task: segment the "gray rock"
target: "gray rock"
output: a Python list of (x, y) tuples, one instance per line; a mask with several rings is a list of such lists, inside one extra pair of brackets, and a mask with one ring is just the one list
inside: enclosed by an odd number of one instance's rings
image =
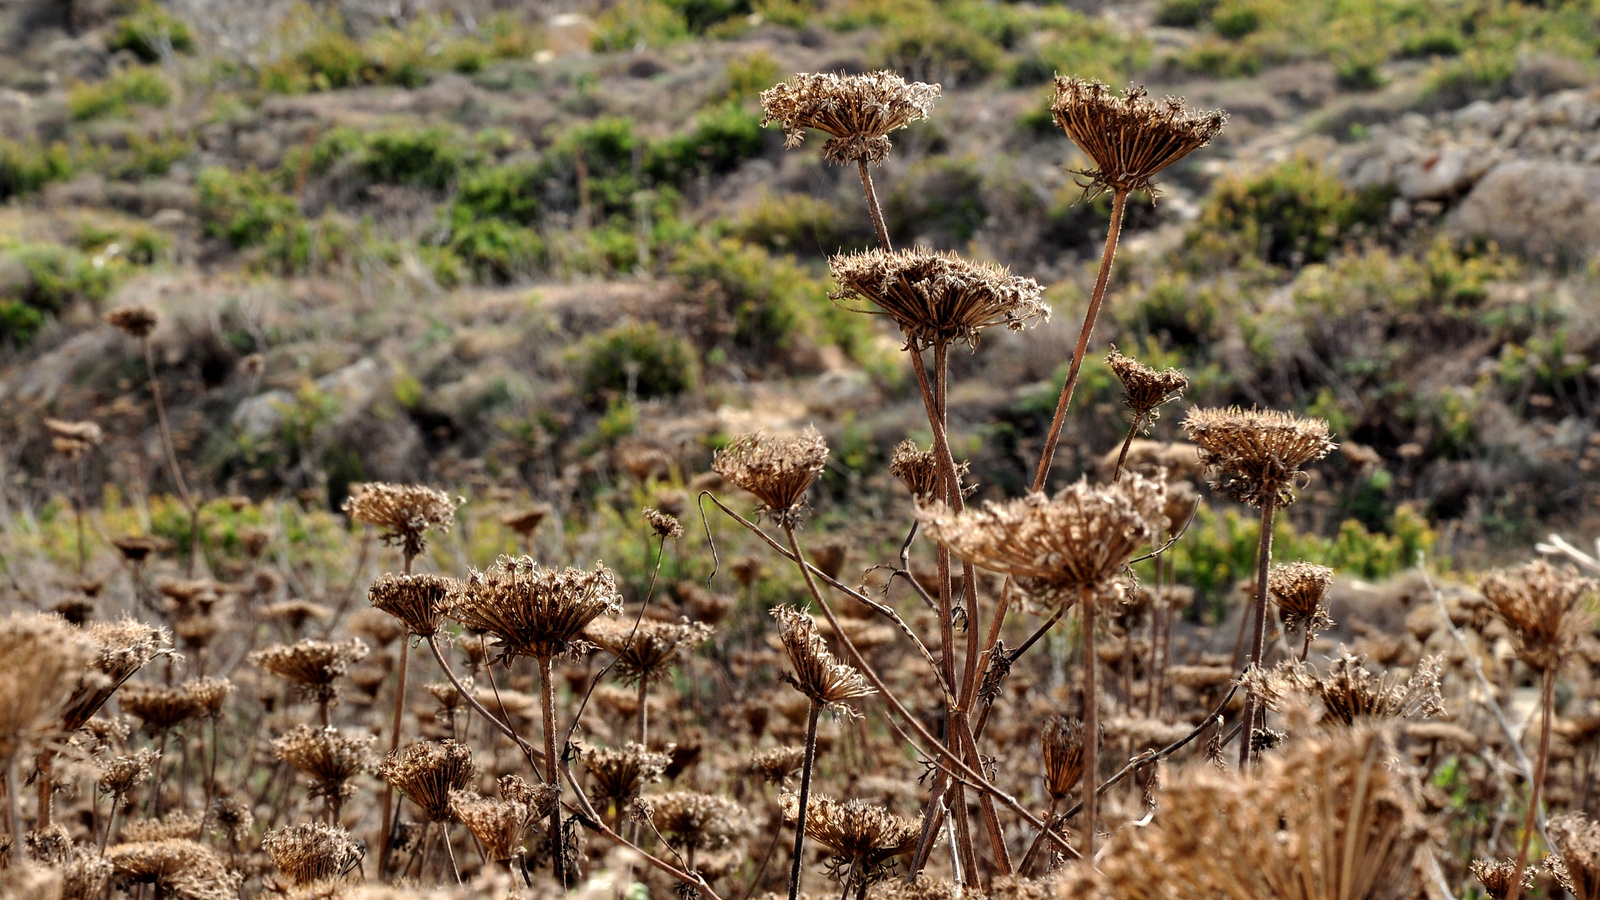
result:
[(236, 406), (231, 416), (231, 423), (242, 435), (257, 439), (265, 439), (275, 434), (281, 424), (285, 410), (294, 407), (295, 396), (287, 390), (270, 390), (245, 399)]
[(1415, 161), (1401, 168), (1399, 172), (1398, 189), (1401, 196), (1413, 200), (1435, 200), (1451, 198), (1466, 191), (1496, 163), (1496, 155), (1480, 148), (1464, 147), (1453, 147)]
[(1585, 258), (1600, 249), (1600, 168), (1560, 163), (1517, 160), (1496, 165), (1474, 187), (1448, 221), (1457, 232), (1471, 236), (1486, 237), (1536, 257)]

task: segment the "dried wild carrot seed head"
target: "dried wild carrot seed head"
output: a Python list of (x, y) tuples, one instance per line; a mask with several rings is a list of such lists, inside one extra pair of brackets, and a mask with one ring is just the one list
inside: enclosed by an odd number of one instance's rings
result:
[(1596, 581), (1581, 577), (1570, 565), (1555, 566), (1543, 560), (1537, 560), (1514, 569), (1493, 571), (1481, 579), (1480, 588), (1498, 616), (1505, 622), (1514, 637), (1517, 656), (1530, 667), (1541, 671), (1557, 669), (1573, 651), (1582, 635), (1588, 631), (1593, 618), (1582, 602), (1596, 591)]
[(372, 747), (376, 739), (373, 735), (359, 735), (340, 731), (334, 728), (317, 728), (307, 725), (301, 725), (271, 741), (274, 755), (310, 777), (313, 781), (309, 795), (339, 800), (347, 799), (354, 794), (354, 786), (348, 780), (372, 767)]
[(447, 577), (431, 574), (396, 575), (384, 574), (374, 581), (369, 590), (369, 600), (372, 606), (394, 617), (404, 624), (411, 634), (429, 638), (438, 632), (444, 602), (456, 580)]
[(1158, 371), (1122, 354), (1114, 346), (1106, 357), (1106, 362), (1124, 387), (1123, 402), (1147, 425), (1157, 419), (1159, 407), (1182, 396), (1189, 386), (1188, 376), (1174, 368)]
[(537, 817), (536, 811), (526, 803), (510, 799), (489, 799), (475, 792), (455, 791), (450, 795), (450, 810), (463, 823), (483, 847), (486, 856), (495, 863), (504, 864), (521, 858), (526, 852), (524, 845), (531, 824)]
[(919, 249), (892, 251), (875, 249), (829, 258), (829, 269), (841, 290), (829, 296), (835, 301), (866, 300), (878, 308), (855, 310), (894, 319), (906, 336), (908, 349), (921, 350), (962, 340), (975, 348), (980, 331), (1003, 324), (1013, 332), (1049, 319), (1050, 307), (1042, 301), (1043, 288), (1033, 279), (1012, 275), (1005, 266), (970, 262), (954, 254)]
[(242, 877), (229, 870), (223, 858), (209, 847), (190, 839), (170, 838), (165, 840), (120, 843), (106, 849), (105, 858), (111, 863), (113, 875), (123, 883), (155, 884), (157, 895), (185, 898), (189, 900), (227, 900), (236, 895)]
[(583, 629), (599, 615), (620, 611), (621, 600), (613, 573), (599, 562), (593, 571), (571, 568), (559, 570), (541, 567), (530, 557), (501, 557), (485, 571), (474, 571), (465, 579), (457, 582), (445, 603), (445, 614), (475, 631), (492, 634), (502, 655), (548, 659), (589, 646), (582, 638)]
[(808, 488), (825, 466), (830, 451), (820, 433), (809, 426), (797, 436), (790, 438), (773, 438), (757, 433), (743, 435), (716, 452), (711, 467), (713, 471), (756, 496), (760, 502), (757, 511), (782, 523), (792, 525), (798, 522)]
[(1325, 601), (1334, 574), (1331, 568), (1305, 562), (1297, 562), (1273, 567), (1268, 579), (1268, 591), (1278, 605), (1281, 619), (1287, 628), (1302, 629), (1313, 635), (1329, 628), (1334, 624)]
[(1473, 860), (1469, 865), (1469, 871), (1483, 886), (1487, 896), (1493, 900), (1505, 900), (1515, 887), (1519, 893), (1524, 893), (1533, 889), (1537, 868), (1533, 866), (1526, 867), (1523, 871), (1519, 886), (1516, 870), (1516, 864), (1513, 860), (1484, 858)]
[(817, 630), (815, 621), (810, 615), (792, 607), (780, 606), (772, 609), (771, 614), (777, 622), (779, 636), (794, 671), (786, 680), (815, 704), (832, 708), (837, 712), (850, 713), (847, 701), (876, 693), (862, 674), (853, 667), (841, 662), (834, 656)]
[(1235, 408), (1192, 408), (1182, 424), (1189, 438), (1200, 447), (1201, 460), (1212, 473), (1211, 486), (1237, 502), (1258, 508), (1269, 502), (1280, 507), (1292, 503), (1303, 465), (1321, 459), (1337, 446), (1329, 436), (1327, 421), (1271, 410), (1246, 410)]
[(1322, 701), (1322, 722), (1348, 726), (1365, 719), (1434, 718), (1444, 714), (1440, 681), (1443, 657), (1424, 658), (1405, 681), (1367, 671), (1361, 658), (1341, 648), (1325, 675), (1296, 660), (1286, 660), (1270, 671), (1249, 670), (1244, 677), (1246, 685), (1261, 698), (1269, 709), (1280, 710), (1291, 695), (1304, 695)]
[(75, 460), (90, 452), (104, 441), (104, 433), (98, 424), (92, 421), (80, 421), (74, 422), (51, 418), (45, 418), (44, 423), (52, 438), (52, 446), (56, 453), (66, 458)]
[(62, 730), (76, 731), (92, 718), (126, 680), (156, 657), (170, 652), (171, 636), (165, 629), (144, 624), (130, 618), (92, 623), (85, 632), (94, 649), (94, 658), (79, 679), (62, 715)]
[(262, 846), (279, 872), (295, 886), (338, 877), (358, 866), (365, 855), (364, 843), (353, 838), (344, 828), (318, 823), (303, 823), (270, 830), (263, 838)]
[(596, 748), (585, 748), (582, 753), (583, 762), (589, 775), (594, 797), (604, 804), (615, 804), (620, 808), (639, 794), (644, 785), (660, 781), (672, 757), (667, 753), (653, 753), (637, 742), (628, 742), (622, 749)]
[(148, 336), (158, 324), (160, 318), (153, 308), (142, 305), (123, 305), (112, 309), (104, 315), (104, 321), (134, 338), (142, 339)]
[(194, 696), (184, 687), (170, 687), (130, 681), (118, 693), (118, 702), (123, 712), (140, 719), (147, 731), (158, 734), (168, 731), (199, 715), (201, 709)]
[(443, 492), (419, 485), (402, 485), (386, 483), (367, 483), (354, 489), (342, 507), (350, 517), (377, 527), (384, 542), (392, 546), (400, 546), (407, 557), (419, 556), (426, 548), (426, 532), (432, 529), (447, 533), (455, 520), (456, 509), (464, 500), (450, 497)]
[(933, 101), (941, 92), (940, 84), (907, 83), (896, 73), (881, 71), (859, 75), (802, 73), (761, 93), (760, 98), (764, 113), (761, 125), (780, 123), (786, 132), (785, 147), (794, 148), (802, 144), (809, 127), (832, 135), (822, 149), (823, 158), (840, 165), (858, 161), (877, 163), (886, 158), (892, 145), (887, 134), (928, 117)]
[(684, 532), (683, 526), (677, 518), (656, 508), (645, 508), (642, 514), (656, 536), (664, 538), (679, 538), (683, 536)]
[(797, 746), (780, 746), (753, 753), (750, 757), (748, 767), (751, 772), (760, 776), (769, 783), (775, 785), (782, 784), (787, 777), (801, 768), (804, 757), (804, 748)]
[[(936, 454), (931, 450), (922, 450), (914, 441), (904, 440), (894, 448), (890, 460), (889, 473), (904, 484), (917, 505), (928, 505), (939, 498), (939, 472)], [(968, 483), (967, 478), (971, 463), (963, 461), (956, 464), (957, 477), (962, 486), (963, 497), (969, 496), (978, 489), (976, 483)]]
[(1151, 101), (1144, 87), (1129, 86), (1119, 98), (1101, 82), (1057, 75), (1055, 82), (1056, 95), (1050, 109), (1056, 122), (1093, 162), (1095, 167), (1080, 173), (1090, 180), (1085, 192), (1091, 198), (1107, 190), (1154, 192), (1153, 177), (1162, 170), (1210, 142), (1225, 126), (1228, 114), (1220, 110), (1189, 112), (1180, 99), (1168, 97), (1159, 102)]
[(0, 620), (0, 765), (19, 751), (23, 742), (56, 724), (81, 675), (94, 658), (94, 647), (78, 628), (52, 614), (13, 614)]
[(1037, 492), (1002, 503), (989, 502), (956, 514), (940, 503), (918, 509), (917, 517), (929, 535), (966, 562), (1016, 579), (1020, 587), (1046, 602), (1071, 604), (1083, 589), (1104, 591), (1136, 552), (1155, 538), (1165, 500), (1165, 483), (1132, 473), (1116, 484), (1092, 487), (1082, 479), (1051, 497)]
[(346, 673), (351, 665), (365, 658), (369, 652), (367, 645), (357, 637), (342, 642), (329, 642), (312, 639), (306, 639), (291, 645), (276, 645), (250, 654), (249, 659), (252, 664), (304, 690), (307, 694), (320, 701), (331, 699), (336, 693), (333, 682)]
[(1048, 790), (1052, 797), (1059, 800), (1071, 794), (1081, 780), (1084, 765), (1085, 731), (1083, 723), (1077, 719), (1055, 718), (1046, 726), (1041, 739), (1041, 753)]
[(398, 751), (390, 752), (376, 772), (421, 809), (428, 822), (441, 822), (450, 819), (450, 793), (466, 789), (475, 774), (471, 750), (467, 745), (449, 739), (439, 742), (418, 742)]
[(599, 618), (590, 623), (584, 635), (597, 646), (617, 657), (612, 670), (623, 683), (637, 684), (641, 679), (654, 683), (668, 678), (674, 663), (685, 651), (710, 639), (713, 632), (710, 626), (685, 620), (676, 623), (642, 620), (636, 624), (629, 619)]
[[(920, 833), (919, 825), (892, 813), (886, 808), (857, 799), (839, 802), (822, 795), (814, 795), (807, 799), (806, 835), (834, 851), (833, 869), (839, 881), (853, 883), (878, 881), (887, 871), (887, 866), (893, 859), (914, 849)], [(781, 802), (785, 821), (792, 824), (798, 820), (799, 797), (785, 792)]]
[(660, 832), (675, 838), (679, 847), (714, 850), (726, 846), (744, 833), (742, 809), (739, 805), (722, 796), (688, 791), (680, 791), (640, 798), (648, 802), (651, 811), (650, 819)]
[(1600, 824), (1588, 819), (1581, 813), (1569, 813), (1550, 819), (1549, 829), (1556, 837), (1560, 853), (1546, 859), (1546, 864), (1560, 885), (1578, 900), (1597, 900), (1600, 896)]

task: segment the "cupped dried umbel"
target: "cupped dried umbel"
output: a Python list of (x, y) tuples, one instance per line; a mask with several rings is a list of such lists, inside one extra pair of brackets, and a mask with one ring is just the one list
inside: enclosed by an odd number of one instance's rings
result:
[(1213, 140), (1227, 123), (1227, 114), (1221, 110), (1189, 111), (1182, 100), (1170, 97), (1152, 102), (1143, 86), (1129, 86), (1119, 98), (1106, 84), (1081, 78), (1057, 76), (1051, 110), (1056, 123), (1093, 162), (1094, 167), (1080, 173), (1088, 179), (1087, 193), (1091, 197), (1108, 190), (1154, 192), (1154, 175)]
[(836, 301), (863, 300), (873, 305), (856, 311), (890, 317), (905, 333), (908, 349), (918, 351), (959, 341), (975, 346), (981, 330), (1002, 325), (1014, 331), (1049, 320), (1050, 307), (1042, 301), (1043, 288), (1033, 279), (1013, 275), (1004, 266), (970, 262), (954, 254), (918, 249), (896, 251), (872, 250), (832, 257), (828, 267), (841, 289), (830, 296)]
[(786, 134), (786, 148), (798, 147), (804, 142), (806, 129), (817, 129), (831, 136), (822, 149), (823, 158), (840, 165), (852, 162), (879, 162), (887, 156), (892, 144), (886, 135), (928, 117), (933, 101), (941, 92), (940, 84), (909, 83), (893, 72), (881, 71), (858, 75), (802, 73), (761, 93), (762, 125), (781, 124)]
[(383, 483), (368, 483), (357, 486), (343, 505), (344, 510), (351, 518), (376, 526), (384, 543), (401, 548), (409, 572), (410, 561), (426, 550), (426, 533), (432, 529), (447, 533), (455, 520), (456, 509), (464, 500), (424, 486)]
[(790, 438), (772, 437), (757, 433), (743, 435), (716, 452), (711, 467), (713, 471), (752, 494), (760, 501), (758, 512), (781, 523), (794, 524), (801, 518), (807, 490), (826, 465), (829, 452), (826, 442), (815, 428), (809, 426), (799, 434)]

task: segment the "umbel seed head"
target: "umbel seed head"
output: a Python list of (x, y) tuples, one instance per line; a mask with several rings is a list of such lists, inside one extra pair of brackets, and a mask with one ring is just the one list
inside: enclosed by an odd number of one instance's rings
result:
[(1554, 566), (1542, 559), (1514, 569), (1493, 571), (1480, 580), (1480, 589), (1513, 634), (1517, 656), (1532, 668), (1542, 671), (1559, 667), (1573, 651), (1582, 635), (1588, 631), (1592, 618), (1582, 602), (1596, 591), (1596, 581), (1581, 577), (1570, 565)]
[(399, 751), (390, 752), (376, 772), (421, 809), (429, 822), (447, 821), (451, 814), (451, 793), (463, 790), (470, 784), (475, 771), (470, 747), (451, 739), (438, 742), (419, 742)]
[(411, 634), (429, 638), (438, 632), (444, 600), (455, 583), (454, 579), (432, 574), (397, 575), (385, 574), (376, 579), (369, 590), (369, 601), (373, 607), (391, 615), (405, 624)]
[(300, 725), (272, 741), (274, 755), (310, 777), (313, 781), (308, 796), (344, 800), (354, 795), (355, 788), (348, 780), (371, 767), (374, 736), (343, 732), (331, 727), (318, 729), (308, 725)]
[(1559, 883), (1578, 900), (1597, 900), (1600, 896), (1600, 824), (1587, 819), (1582, 813), (1570, 813), (1553, 818), (1549, 824), (1549, 830), (1557, 836), (1560, 853), (1547, 859), (1546, 864)]
[(625, 683), (637, 684), (641, 680), (654, 683), (670, 677), (671, 667), (683, 652), (710, 639), (712, 630), (710, 626), (685, 620), (675, 623), (647, 620), (635, 622), (611, 618), (593, 620), (585, 631), (586, 638), (616, 658), (612, 671)]
[[(892, 858), (914, 850), (920, 830), (918, 823), (906, 820), (883, 807), (858, 799), (840, 802), (822, 795), (808, 797), (805, 829), (807, 836), (829, 848), (842, 869), (841, 880), (875, 882), (884, 872)], [(791, 824), (798, 820), (799, 800), (796, 795), (786, 793), (782, 798), (784, 819)]]
[(1323, 709), (1321, 720), (1326, 723), (1350, 726), (1361, 720), (1406, 719), (1430, 719), (1444, 714), (1440, 678), (1443, 665), (1442, 657), (1423, 658), (1406, 680), (1375, 674), (1365, 668), (1362, 659), (1341, 648), (1325, 674), (1320, 674), (1310, 667), (1295, 660), (1285, 660), (1269, 672), (1250, 668), (1243, 677), (1246, 687), (1262, 698), (1269, 709), (1282, 710), (1286, 700), (1296, 694), (1319, 699)]
[(928, 117), (934, 99), (942, 92), (940, 84), (908, 83), (894, 72), (883, 71), (858, 75), (803, 73), (760, 94), (764, 114), (761, 125), (780, 123), (786, 132), (786, 148), (801, 146), (808, 127), (823, 131), (832, 136), (823, 146), (823, 158), (841, 165), (856, 161), (875, 163), (885, 159), (892, 146), (887, 134)]
[(364, 856), (365, 846), (342, 828), (318, 823), (304, 823), (270, 830), (263, 838), (262, 846), (281, 875), (296, 886), (338, 877), (358, 866)]
[(420, 485), (401, 485), (385, 483), (369, 483), (357, 487), (343, 505), (343, 509), (351, 518), (376, 526), (386, 544), (400, 547), (408, 558), (420, 555), (426, 548), (425, 533), (433, 528), (447, 533), (455, 519), (456, 508), (465, 500), (451, 497), (440, 491)]
[(134, 338), (142, 339), (147, 337), (159, 323), (158, 313), (152, 308), (141, 304), (117, 306), (104, 315), (104, 321)]
[(1268, 578), (1268, 591), (1277, 604), (1283, 625), (1291, 629), (1302, 629), (1311, 634), (1320, 633), (1334, 624), (1325, 601), (1334, 574), (1332, 568), (1305, 562), (1297, 562), (1274, 567)]
[(1492, 900), (1505, 900), (1511, 893), (1514, 887), (1521, 894), (1532, 890), (1537, 872), (1536, 867), (1530, 866), (1524, 869), (1519, 880), (1514, 860), (1484, 858), (1473, 860), (1469, 865), (1469, 872), (1483, 885), (1485, 894)]
[(1046, 726), (1041, 739), (1041, 752), (1048, 790), (1053, 798), (1060, 799), (1072, 793), (1083, 776), (1085, 733), (1083, 723), (1077, 719), (1055, 718)]
[(1141, 190), (1154, 193), (1153, 177), (1162, 170), (1213, 140), (1226, 124), (1227, 114), (1220, 110), (1189, 112), (1181, 99), (1169, 97), (1158, 102), (1150, 100), (1144, 87), (1129, 86), (1119, 98), (1103, 82), (1058, 76), (1055, 80), (1056, 95), (1050, 109), (1056, 122), (1093, 162), (1095, 167), (1080, 173), (1090, 180), (1085, 191), (1090, 198), (1107, 190), (1122, 192)]
[(981, 330), (1001, 324), (1014, 331), (1049, 319), (1050, 309), (1042, 300), (1043, 288), (1033, 279), (1012, 275), (1005, 266), (967, 261), (957, 255), (920, 249), (889, 251), (877, 249), (830, 258), (830, 271), (842, 289), (830, 296), (834, 301), (865, 300), (877, 307), (856, 310), (893, 319), (905, 333), (909, 350), (921, 350), (962, 340), (974, 347)]
[[(924, 505), (934, 502), (939, 496), (939, 475), (937, 457), (933, 450), (922, 450), (914, 441), (906, 440), (896, 446), (890, 457), (889, 474), (903, 483), (917, 504)], [(968, 483), (967, 476), (970, 470), (970, 462), (963, 461), (956, 464), (956, 472), (964, 497), (971, 495), (977, 488), (976, 483)]]
[(502, 556), (488, 570), (472, 572), (466, 579), (456, 583), (445, 604), (445, 613), (474, 631), (492, 633), (503, 656), (524, 656), (545, 660), (588, 646), (582, 639), (583, 630), (599, 615), (620, 611), (621, 600), (613, 573), (599, 562), (593, 571), (570, 568), (559, 570), (541, 567), (531, 558)]
[(780, 606), (772, 609), (771, 614), (777, 622), (779, 636), (794, 670), (789, 680), (804, 695), (814, 703), (849, 713), (848, 700), (871, 695), (875, 691), (855, 668), (841, 662), (834, 656), (817, 630), (815, 620), (809, 615), (792, 607)]
[(1157, 419), (1159, 407), (1182, 396), (1189, 386), (1189, 379), (1184, 373), (1174, 368), (1158, 371), (1122, 354), (1114, 346), (1106, 357), (1106, 362), (1124, 387), (1123, 403), (1147, 424)]
[(87, 454), (104, 441), (104, 433), (98, 424), (92, 421), (68, 421), (46, 417), (44, 423), (52, 438), (52, 447), (60, 455), (69, 459), (75, 460)]
[(798, 522), (809, 486), (825, 467), (829, 452), (826, 442), (815, 428), (809, 426), (797, 436), (790, 438), (771, 438), (759, 433), (743, 435), (716, 453), (711, 466), (713, 471), (756, 496), (760, 502), (758, 512), (782, 523), (792, 525)]
[(1233, 408), (1192, 408), (1182, 424), (1187, 436), (1200, 447), (1201, 462), (1212, 472), (1211, 486), (1237, 502), (1258, 508), (1269, 502), (1279, 507), (1292, 503), (1303, 465), (1324, 457), (1338, 445), (1330, 439), (1327, 421), (1315, 418), (1303, 418), (1282, 411)]

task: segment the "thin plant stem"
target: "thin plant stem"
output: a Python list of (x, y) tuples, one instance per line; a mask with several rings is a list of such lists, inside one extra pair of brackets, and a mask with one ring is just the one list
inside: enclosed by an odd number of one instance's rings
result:
[(808, 804), (813, 770), (815, 761), (817, 729), (821, 706), (812, 700), (809, 711), (795, 830), (795, 836), (788, 891), (788, 900), (798, 900), (802, 874), (803, 854)]
[(70, 464), (74, 489), (77, 548), (77, 576), (82, 579), (86, 569), (86, 542), (84, 520), (85, 502), (80, 464), (74, 459)]
[(50, 826), (52, 820), (54, 783), (50, 773), (54, 753), (47, 747), (40, 755), (37, 765), (37, 821), (35, 830), (41, 832)]
[(437, 634), (426, 639), (430, 649), (444, 674), (462, 697), (487, 721), (497, 730), (510, 739), (524, 754), (532, 768), (536, 771), (545, 758), (543, 752), (532, 746), (504, 721), (491, 713), (468, 691), (445, 659), (438, 645)]
[[(410, 637), (408, 633), (401, 639), (396, 678), (396, 687), (389, 745), (389, 753), (398, 751), (406, 692)], [(382, 810), (380, 848), (378, 867), (380, 881), (386, 878), (391, 848), (391, 832), (393, 824), (393, 785), (386, 782)], [(411, 575), (413, 556), (408, 552), (403, 554), (404, 575)]]
[(446, 850), (446, 854), (451, 866), (452, 873), (458, 886), (462, 884), (462, 880), (459, 869), (454, 855), (449, 833), (449, 825), (448, 821), (440, 822), (441, 826), (441, 838)]
[[(1513, 873), (1523, 873), (1528, 856), (1543, 785), (1547, 772), (1549, 757), (1555, 675), (1555, 666), (1549, 666), (1543, 673), (1541, 736), (1534, 777), (1530, 789), (1529, 803), (1524, 819), (1518, 854)], [(1507, 900), (1518, 900), (1521, 892), (1521, 878), (1513, 878), (1513, 885)]]
[[(541, 683), (542, 712), (546, 762), (548, 771), (548, 782), (558, 790), (560, 786), (555, 741), (554, 689), (551, 674), (551, 660), (542, 656), (538, 661)], [(567, 886), (564, 862), (564, 845), (561, 832), (561, 812), (559, 805), (552, 810), (549, 829), (552, 861), (552, 873), (564, 892)]]
[(1128, 193), (1126, 189), (1116, 189), (1114, 193), (1107, 237), (1095, 285), (1070, 365), (1046, 439), (1032, 487), (1033, 491), (1042, 491), (1047, 483), (1050, 469), (1068, 409), (1077, 383), (1078, 377), (1105, 293), (1119, 240)]
[(648, 678), (641, 675), (637, 689), (638, 697), (638, 741), (641, 747), (648, 748), (647, 738), (648, 730), (647, 696)]
[(1144, 418), (1144, 414), (1140, 413), (1135, 418), (1128, 431), (1119, 453), (1114, 473), (1113, 483), (1119, 482), (1132, 441), (1137, 434)]
[(886, 253), (892, 250), (883, 214), (876, 193), (872, 178), (868, 169), (868, 164), (865, 159), (857, 159), (858, 171), (863, 187), (867, 207), (872, 218), (880, 245)]
[(17, 768), (17, 753), (13, 753), (7, 762), (5, 769), (6, 790), (13, 851), (19, 859), (26, 859), (26, 847), (23, 837), (24, 833), (22, 825)]
[(157, 379), (153, 353), (147, 336), (140, 340), (157, 417), (159, 431), (168, 465), (181, 502), (190, 516), (191, 532), (191, 553), (187, 568), (187, 577), (193, 577), (201, 551), (201, 538), (198, 526), (199, 508), (189, 490), (179, 465), (159, 383)]
[[(1017, 867), (1017, 871), (1025, 876), (1032, 861), (1043, 844), (1046, 837), (1046, 831), (1042, 829), (1029, 846)], [(1044, 818), (1047, 829), (1054, 827), (1056, 811), (1059, 803), (1059, 798), (1052, 796), (1050, 804)]]
[(1079, 594), (1083, 618), (1084, 678), (1084, 722), (1083, 777), (1084, 849), (1083, 857), (1087, 872), (1092, 870), (1095, 851), (1096, 830), (1099, 726), (1096, 681), (1097, 660), (1095, 647), (1096, 601), (1091, 587), (1084, 586)]
[[(1265, 617), (1268, 589), (1268, 573), (1272, 552), (1272, 531), (1275, 505), (1270, 499), (1262, 504), (1259, 536), (1253, 609), (1254, 620), (1249, 661), (1250, 668), (1259, 667), (1263, 655), (1265, 632)], [(1253, 692), (1247, 692), (1242, 720), (1243, 730), (1240, 754), (1240, 772), (1248, 772), (1251, 762), (1254, 722), (1258, 706), (1258, 698)]]

